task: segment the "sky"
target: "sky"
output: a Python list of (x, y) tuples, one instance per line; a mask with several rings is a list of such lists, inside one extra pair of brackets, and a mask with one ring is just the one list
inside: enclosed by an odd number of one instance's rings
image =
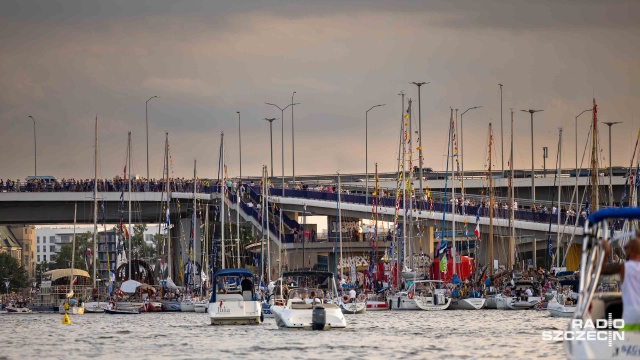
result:
[[(193, 160), (197, 160), (198, 177), (217, 177), (221, 135), (224, 131), (225, 157), (229, 176), (239, 175), (238, 110), (242, 136), (242, 174), (259, 176), (263, 165), (270, 164), (269, 125), (263, 118), (279, 118), (273, 124), (274, 175), (281, 175), (284, 142), (284, 175), (292, 175), (292, 113), (287, 108), (282, 129), (281, 111), (265, 102), (284, 107), (291, 103), (294, 90), (295, 165), (295, 174), (365, 173), (365, 137), (368, 142), (368, 171), (396, 171), (402, 107), (401, 91), (414, 102), (412, 125), (415, 132), (418, 126), (418, 88), (409, 82), (431, 82), (421, 88), (421, 121), (425, 166), (444, 171), (451, 110), (482, 106), (464, 115), (461, 147), (465, 170), (483, 170), (487, 162), (489, 123), (494, 127), (494, 169), (501, 169), (501, 146), (507, 167), (510, 129), (510, 109), (514, 109), (514, 167), (531, 168), (531, 116), (520, 109), (544, 109), (534, 116), (535, 166), (542, 169), (542, 147), (549, 147), (548, 168), (555, 168), (560, 126), (563, 130), (562, 165), (575, 167), (575, 117), (597, 100), (599, 121), (623, 121), (613, 127), (613, 166), (629, 166), (640, 122), (635, 105), (640, 102), (640, 24), (635, 16), (640, 12), (640, 2), (616, 0), (460, 1), (359, 0), (345, 1), (171, 1), (167, 0), (57, 1), (4, 0), (0, 6), (0, 178), (23, 179), (34, 173), (33, 117), (36, 123), (37, 173), (62, 178), (93, 178), (94, 121), (98, 117), (98, 178), (121, 177), (126, 160), (127, 132), (132, 132), (132, 167), (135, 174), (146, 176), (145, 104), (150, 97), (158, 96), (147, 103), (150, 177), (162, 177), (165, 132), (169, 133), (172, 176), (193, 177)], [(589, 112), (579, 117), (579, 157), (583, 154), (590, 120)], [(609, 162), (607, 128), (600, 126), (601, 161)], [(502, 129), (504, 144), (501, 140), (500, 82), (503, 86)], [(371, 110), (365, 122), (365, 111), (375, 104), (386, 104)]]

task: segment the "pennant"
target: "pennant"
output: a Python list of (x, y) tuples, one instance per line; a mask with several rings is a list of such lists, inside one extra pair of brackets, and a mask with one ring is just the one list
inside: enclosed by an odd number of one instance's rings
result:
[(476, 227), (474, 231), (475, 237), (476, 235), (477, 240), (480, 240), (480, 233), (479, 222), (478, 224), (477, 222)]

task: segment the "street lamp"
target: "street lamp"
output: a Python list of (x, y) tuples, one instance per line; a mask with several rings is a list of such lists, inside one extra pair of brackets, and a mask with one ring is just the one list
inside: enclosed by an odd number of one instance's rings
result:
[(365, 161), (366, 183), (366, 202), (364, 203), (368, 204), (369, 191), (368, 182), (368, 112), (374, 108), (383, 106), (386, 104), (379, 104), (371, 107), (365, 112)]
[(242, 180), (242, 165), (241, 158), (242, 160), (241, 153), (241, 120), (240, 113), (241, 112), (237, 111), (238, 116), (238, 120), (239, 138), (239, 154), (240, 172), (240, 180)]
[[(281, 136), (282, 142), (281, 146), (282, 148), (282, 196), (284, 197), (285, 186), (284, 175), (284, 120), (281, 128), (282, 130)], [(294, 105), (298, 105), (300, 103), (292, 103), (283, 108), (282, 108), (275, 104), (271, 103), (265, 103), (265, 104), (277, 107), (281, 112), (281, 119), (283, 119), (284, 115), (284, 110), (285, 110), (289, 107)]]
[(612, 180), (612, 149), (611, 132), (611, 128), (613, 125), (623, 123), (621, 122), (604, 122), (604, 124), (608, 126), (609, 130), (609, 158), (610, 162), (609, 173), (609, 199), (610, 207), (613, 207), (613, 201)]
[(149, 184), (149, 147), (148, 126), (148, 102), (155, 98), (158, 98), (158, 96), (152, 96), (146, 101), (145, 106), (146, 131), (146, 148), (147, 176), (147, 190), (148, 192)]
[(423, 167), (422, 144), (421, 120), (421, 86), (431, 83), (429, 82), (411, 82), (411, 84), (418, 86), (419, 110), (419, 167), (419, 174), (420, 178), (419, 183), (421, 196), (424, 190), (423, 187)]
[(531, 151), (532, 167), (531, 174), (532, 184), (531, 189), (532, 201), (532, 205), (535, 204), (535, 183), (534, 162), (534, 149), (533, 128), (533, 114), (537, 112), (541, 112), (544, 110), (536, 110), (530, 109), (528, 110), (521, 110), (522, 112), (526, 112), (530, 113), (531, 117)]
[(276, 118), (265, 118), (264, 120), (268, 121), (270, 125), (270, 148), (271, 168), (271, 177), (273, 177), (273, 150), (272, 131), (272, 122), (278, 119)]
[[(293, 181), (295, 184), (295, 152), (294, 131), (294, 123), (293, 106), (291, 106), (291, 111), (292, 131), (292, 167)], [(294, 104), (293, 101), (296, 91), (294, 91), (292, 95), (291, 102), (291, 104)]]
[(34, 176), (37, 176), (37, 156), (36, 129), (36, 125), (35, 120), (33, 116), (27, 116), (33, 120), (34, 132)]
[(471, 107), (464, 111), (460, 116), (460, 144), (461, 162), (461, 166), (462, 180), (461, 184), (462, 194), (463, 198), (465, 196), (464, 185), (464, 160), (463, 143), (464, 145), (463, 136), (463, 122), (462, 120), (465, 113), (471, 110), (480, 108), (483, 106), (474, 106), (476, 107)]

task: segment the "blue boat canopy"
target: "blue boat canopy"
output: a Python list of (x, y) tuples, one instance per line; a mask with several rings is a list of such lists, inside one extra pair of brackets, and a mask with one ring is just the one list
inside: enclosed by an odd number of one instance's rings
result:
[(248, 277), (253, 277), (253, 275), (249, 270), (245, 269), (237, 269), (231, 268), (229, 269), (223, 269), (219, 270), (215, 273), (214, 277), (225, 276), (229, 276)]
[(611, 218), (637, 219), (640, 219), (640, 207), (627, 207), (625, 208), (609, 208), (597, 211), (589, 215), (588, 219), (590, 223), (597, 223), (603, 220)]

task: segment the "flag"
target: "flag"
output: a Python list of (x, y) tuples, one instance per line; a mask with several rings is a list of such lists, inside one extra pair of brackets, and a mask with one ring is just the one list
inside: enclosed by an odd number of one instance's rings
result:
[(445, 252), (443, 252), (440, 261), (440, 271), (446, 273), (447, 271), (447, 264), (448, 266), (447, 259), (447, 253)]
[(551, 237), (549, 237), (549, 256), (552, 257), (553, 257), (553, 245)]
[(479, 223), (477, 223), (476, 226), (474, 233), (476, 236), (477, 240), (480, 240), (480, 232)]
[(123, 227), (125, 236), (125, 239), (128, 239), (129, 237), (129, 235), (127, 227)]
[(76, 275), (73, 279), (72, 284), (76, 284), (78, 279)]

